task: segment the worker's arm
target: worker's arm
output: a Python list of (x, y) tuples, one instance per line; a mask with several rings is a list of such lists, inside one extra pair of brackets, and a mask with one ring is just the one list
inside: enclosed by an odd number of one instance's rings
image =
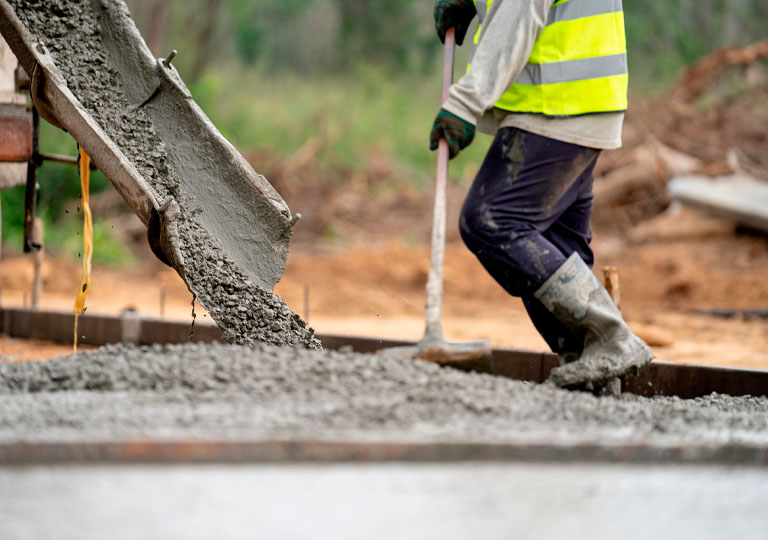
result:
[(451, 87), (448, 100), (443, 104), (443, 109), (467, 122), (476, 125), (478, 118), (491, 109), (517, 78), (526, 65), (534, 45), (546, 23), (553, 0), (495, 0), (487, 14), (483, 23), (482, 33), (473, 57), (470, 69), (458, 82)]

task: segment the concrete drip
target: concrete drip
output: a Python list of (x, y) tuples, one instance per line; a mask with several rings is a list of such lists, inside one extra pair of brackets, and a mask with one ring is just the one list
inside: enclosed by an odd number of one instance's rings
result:
[(692, 400), (664, 397), (650, 399), (630, 395), (598, 398), (591, 395), (479, 374), (465, 373), (426, 363), (339, 351), (317, 351), (280, 347), (189, 344), (185, 345), (132, 347), (115, 345), (45, 363), (0, 364), (0, 441), (29, 440), (103, 440), (211, 438), (250, 440), (269, 437), (417, 441), (430, 440), (508, 442), (543, 441), (568, 444), (583, 442), (607, 443), (719, 445), (744, 443), (768, 445), (768, 399), (712, 395)]
[[(123, 92), (124, 76), (110, 65), (95, 10), (99, 2), (91, 0), (9, 0), (17, 15), (36, 40), (42, 40), (55, 59), (71, 91), (144, 177), (163, 201), (173, 196), (179, 206), (178, 229), (181, 253), (184, 258), (184, 277), (188, 286), (222, 329), (227, 340), (239, 344), (263, 343), (320, 348), (320, 342), (313, 337), (313, 331), (276, 296), (250, 281), (202, 225), (197, 216), (202, 212), (180, 188), (180, 179), (175, 168), (169, 165), (168, 150), (149, 117), (139, 108), (131, 107)], [(122, 4), (121, 0), (111, 1)]]

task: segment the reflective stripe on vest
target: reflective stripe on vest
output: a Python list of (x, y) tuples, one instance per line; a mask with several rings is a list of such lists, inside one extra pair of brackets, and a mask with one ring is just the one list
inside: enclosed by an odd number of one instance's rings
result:
[[(527, 64), (515, 82), (496, 104), (497, 108), (514, 112), (538, 113), (555, 117), (564, 117), (595, 113), (624, 111), (627, 107), (628, 72), (622, 0), (557, 0), (550, 10), (547, 22), (536, 42)], [(483, 22), (494, 0), (474, 0), (481, 24), (475, 36), (475, 45), (479, 42)]]

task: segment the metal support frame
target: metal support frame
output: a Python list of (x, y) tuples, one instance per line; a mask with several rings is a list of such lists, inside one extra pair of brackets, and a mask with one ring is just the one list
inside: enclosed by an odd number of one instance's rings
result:
[[(25, 253), (36, 252), (42, 248), (42, 244), (36, 240), (34, 233), (34, 225), (37, 214), (38, 184), (38, 168), (46, 161), (73, 165), (78, 167), (78, 161), (77, 157), (40, 152), (39, 134), (40, 130), (40, 117), (36, 107), (32, 104), (32, 142), (31, 157), (28, 163), (25, 197), (24, 240), (23, 250)], [(92, 161), (89, 169), (97, 170)]]
[(34, 235), (34, 224), (36, 216), (37, 198), (37, 170), (41, 163), (41, 159), (39, 151), (39, 116), (35, 107), (32, 107), (33, 121), (33, 127), (32, 148), (31, 157), (28, 163), (25, 199), (24, 238), (23, 252), (27, 253), (37, 251), (41, 248), (40, 244), (35, 242)]

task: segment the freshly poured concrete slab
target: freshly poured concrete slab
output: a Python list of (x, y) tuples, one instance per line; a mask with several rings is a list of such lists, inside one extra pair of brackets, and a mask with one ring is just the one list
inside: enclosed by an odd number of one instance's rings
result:
[(768, 530), (768, 470), (748, 468), (467, 463), (462, 465), (422, 464), (303, 466), (92, 466), (0, 468), (0, 536), (5, 540), (67, 540), (202, 539), (409, 539), (590, 539), (764, 539)]
[(672, 179), (668, 185), (668, 191), (671, 196), (685, 204), (708, 212), (716, 216), (728, 219), (742, 225), (749, 226), (768, 233), (768, 182), (740, 176), (719, 177), (714, 180), (703, 176), (682, 176)]
[[(0, 461), (21, 462), (25, 451), (33, 455), (26, 462), (39, 460), (30, 445), (59, 444), (119, 443), (152, 442), (218, 441), (231, 443), (267, 441), (332, 441), (344, 443), (473, 443), (520, 445), (605, 445), (690, 448), (691, 454), (724, 452), (725, 463), (765, 463), (765, 449), (768, 445), (768, 398), (714, 394), (685, 401), (676, 397), (643, 397), (626, 394), (616, 399), (491, 376), (441, 368), (431, 363), (363, 354), (348, 350), (316, 351), (278, 347), (249, 347), (215, 344), (133, 346), (116, 345), (43, 363), (0, 364)], [(186, 446), (182, 456), (205, 451), (199, 447)], [(246, 453), (255, 459), (265, 454), (254, 446)], [(69, 446), (67, 452), (75, 462), (78, 454)]]

